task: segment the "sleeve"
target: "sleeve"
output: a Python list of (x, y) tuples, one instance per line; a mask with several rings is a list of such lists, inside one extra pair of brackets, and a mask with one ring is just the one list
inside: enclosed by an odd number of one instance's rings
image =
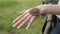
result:
[(58, 1), (60, 0), (41, 0), (46, 4), (50, 3), (54, 4), (58, 4)]

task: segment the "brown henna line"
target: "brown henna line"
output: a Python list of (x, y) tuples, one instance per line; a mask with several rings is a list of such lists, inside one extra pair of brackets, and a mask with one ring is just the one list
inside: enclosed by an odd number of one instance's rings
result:
[(38, 8), (34, 8), (28, 12), (31, 14), (33, 15), (31, 16), (38, 16), (40, 13)]

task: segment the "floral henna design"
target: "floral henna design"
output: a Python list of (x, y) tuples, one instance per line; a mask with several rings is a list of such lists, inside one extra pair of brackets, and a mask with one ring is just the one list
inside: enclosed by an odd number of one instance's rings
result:
[(38, 16), (40, 13), (38, 8), (34, 8), (28, 12), (31, 14), (33, 15), (31, 16)]

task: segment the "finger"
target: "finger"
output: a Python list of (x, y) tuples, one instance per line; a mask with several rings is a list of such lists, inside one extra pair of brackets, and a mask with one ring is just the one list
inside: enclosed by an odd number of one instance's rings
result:
[(12, 23), (14, 24), (15, 23), (26, 14), (28, 13), (27, 12), (23, 13), (23, 14), (19, 16), (14, 20), (13, 21)]
[(32, 16), (32, 17), (29, 22), (26, 28), (26, 30), (29, 29), (29, 28), (34, 20), (35, 20), (36, 16)]
[(27, 13), (27, 14), (17, 21), (13, 26), (13, 27), (17, 27), (15, 26), (20, 25), (18, 24), (25, 20), (25, 18), (29, 16), (29, 13)]
[(30, 12), (28, 11), (32, 9), (30, 7), (30, 9), (22, 11), (23, 12), (19, 12), (19, 14), (23, 14), (25, 11), (28, 12)]
[[(27, 13), (29, 12), (30, 9), (27, 10), (25, 12), (24, 11), (22, 12), (23, 14), (17, 17), (15, 20), (14, 19), (12, 23), (14, 24), (15, 23), (22, 17)], [(24, 13), (23, 12), (24, 12)]]
[(16, 28), (19, 29), (28, 21), (29, 21), (32, 16), (30, 14), (21, 24)]
[(19, 14), (22, 14), (26, 11), (21, 11), (23, 12), (19, 12)]

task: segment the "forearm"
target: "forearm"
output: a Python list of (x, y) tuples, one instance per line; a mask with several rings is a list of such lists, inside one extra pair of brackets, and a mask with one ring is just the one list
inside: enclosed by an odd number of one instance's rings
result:
[[(60, 15), (60, 5), (40, 5), (40, 6), (37, 6), (38, 9), (40, 9), (40, 11), (42, 14), (54, 14), (54, 15), (57, 15), (57, 14)], [(42, 11), (41, 11), (42, 10)]]

